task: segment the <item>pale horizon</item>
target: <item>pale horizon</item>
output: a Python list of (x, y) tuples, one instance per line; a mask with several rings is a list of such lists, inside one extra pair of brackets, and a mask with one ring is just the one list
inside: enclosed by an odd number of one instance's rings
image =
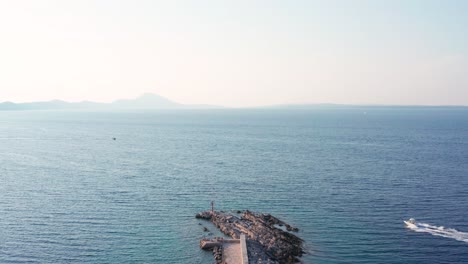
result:
[(461, 1), (334, 1), (133, 1), (32, 1), (0, 1), (0, 102), (10, 101), (15, 103), (60, 100), (71, 102), (87, 101), (108, 103), (120, 99), (131, 99), (145, 93), (153, 93), (183, 104), (203, 104), (233, 107), (248, 107), (291, 104), (405, 105), (445, 105), (468, 106), (468, 3)]
[(271, 107), (280, 106), (285, 106), (318, 105), (322, 105), (363, 106), (381, 106), (410, 107), (414, 106), (415, 107), (468, 107), (468, 105), (461, 105), (452, 104), (454, 105), (440, 104), (385, 104), (363, 103), (339, 103), (329, 102), (311, 103), (307, 102), (283, 103), (264, 105), (238, 106), (230, 106), (218, 104), (196, 104), (184, 103), (173, 100), (172, 99), (162, 95), (150, 92), (145, 92), (145, 93), (131, 97), (127, 98), (117, 98), (110, 101), (94, 101), (85, 99), (81, 100), (69, 101), (55, 98), (53, 99), (34, 101), (15, 102), (13, 101), (0, 101), (0, 104), (9, 102), (10, 103), (21, 104), (26, 103), (45, 103), (55, 101), (60, 101), (68, 103), (80, 103), (87, 102), (105, 104), (110, 104), (116, 102), (120, 100), (133, 100), (137, 98), (146, 94), (158, 95), (174, 103), (185, 105), (204, 105), (214, 107), (243, 108)]

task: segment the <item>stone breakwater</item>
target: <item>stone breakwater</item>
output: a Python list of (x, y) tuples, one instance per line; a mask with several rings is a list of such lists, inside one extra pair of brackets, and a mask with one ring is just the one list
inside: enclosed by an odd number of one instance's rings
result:
[[(238, 211), (238, 214), (232, 214), (219, 211), (207, 211), (196, 214), (196, 218), (202, 219), (210, 221), (223, 233), (235, 239), (239, 239), (241, 234), (246, 234), (246, 238), (249, 263), (297, 263), (304, 252), (303, 247), (303, 240), (292, 233), (299, 230), (269, 214), (257, 213), (246, 210), (242, 212)], [(218, 254), (220, 249), (217, 249)]]

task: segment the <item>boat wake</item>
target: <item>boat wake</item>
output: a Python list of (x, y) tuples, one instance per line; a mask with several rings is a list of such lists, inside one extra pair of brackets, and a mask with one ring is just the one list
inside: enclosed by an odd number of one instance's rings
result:
[(420, 232), (429, 233), (435, 236), (439, 236), (443, 237), (450, 238), (467, 243), (468, 243), (468, 233), (464, 232), (461, 232), (455, 229), (450, 228), (446, 228), (443, 226), (434, 226), (424, 223), (423, 223), (418, 222), (413, 225), (407, 225), (407, 229), (408, 228), (416, 232)]

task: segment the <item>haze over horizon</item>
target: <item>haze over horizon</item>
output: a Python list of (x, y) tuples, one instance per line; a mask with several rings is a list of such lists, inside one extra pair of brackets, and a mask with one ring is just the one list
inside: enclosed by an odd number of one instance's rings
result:
[[(0, 110), (5, 110), (3, 106), (7, 105), (6, 110), (11, 109), (10, 106), (15, 105), (19, 106), (26, 105), (32, 110), (41, 108), (49, 105), (53, 109), (59, 104), (57, 109), (61, 109), (61, 106), (66, 106), (62, 103), (68, 104), (73, 109), (72, 105), (78, 105), (85, 109), (87, 108), (97, 110), (100, 108), (92, 108), (95, 106), (105, 107), (106, 106), (118, 105), (124, 102), (128, 102), (132, 104), (128, 107), (124, 107), (129, 109), (168, 109), (175, 108), (198, 109), (232, 108), (272, 108), (294, 107), (335, 106), (337, 107), (344, 106), (383, 107), (464, 107), (468, 107), (468, 105), (426, 105), (422, 104), (418, 105), (406, 104), (345, 104), (329, 103), (325, 102), (321, 103), (283, 103), (267, 105), (243, 106), (228, 106), (217, 104), (186, 104), (178, 102), (166, 97), (153, 93), (143, 93), (143, 94), (129, 98), (121, 98), (108, 102), (102, 102), (87, 100), (73, 101), (69, 101), (58, 99), (53, 99), (41, 101), (18, 102), (6, 101), (0, 101)], [(161, 108), (160, 103), (171, 105), (168, 107), (164, 106)], [(38, 104), (42, 107), (36, 109), (36, 104)]]
[(105, 102), (134, 98), (149, 91), (183, 104), (207, 104), (239, 107), (287, 104), (309, 104), (326, 103), (349, 104), (422, 105), (468, 105), (468, 2), (455, 0), (443, 1), (430, 0), (396, 1), (231, 1), (104, 1), (35, 1), (31, 0), (11, 1), (0, 0), (0, 101), (24, 102), (47, 101), (56, 99), (72, 102), (86, 101)]

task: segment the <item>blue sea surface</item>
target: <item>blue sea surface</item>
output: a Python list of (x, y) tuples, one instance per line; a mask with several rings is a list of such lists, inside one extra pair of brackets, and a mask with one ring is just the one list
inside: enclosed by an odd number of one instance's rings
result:
[[(340, 109), (284, 110), (275, 109), (225, 110), (184, 110), (141, 112), (6, 111), (0, 111), (0, 263), (213, 263), (212, 255), (199, 249), (198, 242), (205, 234), (203, 226), (213, 229), (209, 224), (193, 218), (197, 212), (208, 209), (212, 199), (218, 209), (229, 210), (245, 209), (270, 213), (300, 229), (298, 235), (304, 239), (308, 253), (302, 258), (304, 263), (468, 263), (468, 202), (468, 109), (464, 108), (353, 107)], [(403, 221), (411, 217), (438, 230), (412, 230), (404, 227)]]

